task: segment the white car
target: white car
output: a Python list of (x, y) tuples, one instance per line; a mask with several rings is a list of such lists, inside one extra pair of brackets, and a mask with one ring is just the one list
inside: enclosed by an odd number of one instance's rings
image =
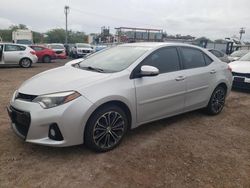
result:
[(250, 52), (249, 50), (238, 50), (236, 51), (235, 51), (231, 54), (228, 56), (228, 58), (230, 62), (239, 60), (239, 59), (245, 55)]
[(209, 114), (215, 115), (220, 113), (223, 109), (226, 97), (231, 92), (232, 76), (229, 66), (204, 49), (189, 45), (174, 43), (132, 43), (118, 46), (100, 51), (80, 60), (76, 60), (71, 64), (41, 73), (24, 82), (14, 94), (11, 100), (8, 109), (14, 131), (27, 142), (50, 146), (61, 147), (85, 143), (89, 148), (99, 151), (107, 151), (117, 146), (121, 141), (128, 129), (132, 129), (149, 122), (205, 107)]
[(231, 67), (233, 75), (233, 87), (236, 88), (246, 89), (250, 89), (250, 52), (244, 56), (237, 61), (232, 62), (228, 65)]
[(81, 58), (94, 52), (94, 51), (93, 47), (89, 44), (85, 43), (76, 43), (74, 46), (73, 48), (72, 46), (71, 53), (72, 51), (71, 56), (74, 58)]
[(9, 65), (19, 65), (24, 68), (28, 68), (32, 66), (32, 64), (37, 62), (38, 60), (38, 59), (34, 50), (31, 48), (25, 45), (14, 44), (10, 43), (0, 43), (0, 65), (4, 65), (2, 64)]

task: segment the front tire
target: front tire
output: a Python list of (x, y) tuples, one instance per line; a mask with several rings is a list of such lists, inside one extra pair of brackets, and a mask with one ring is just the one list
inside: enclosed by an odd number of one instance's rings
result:
[(51, 57), (47, 55), (45, 56), (44, 56), (42, 61), (45, 63), (51, 63)]
[(24, 58), (20, 60), (20, 63), (19, 63), (22, 68), (30, 68), (32, 64), (32, 61), (31, 60), (27, 58)]
[(125, 113), (124, 112), (120, 107), (113, 105), (105, 105), (96, 111), (90, 118), (86, 126), (84, 137), (84, 142), (87, 147), (95, 151), (100, 152), (105, 152), (110, 150), (114, 148), (119, 145), (127, 131), (128, 124), (128, 120)]
[(224, 87), (220, 86), (219, 86), (215, 88), (214, 92), (213, 92), (207, 107), (206, 108), (207, 113), (211, 115), (216, 115), (218, 114), (223, 110), (225, 102), (226, 94), (226, 89)]

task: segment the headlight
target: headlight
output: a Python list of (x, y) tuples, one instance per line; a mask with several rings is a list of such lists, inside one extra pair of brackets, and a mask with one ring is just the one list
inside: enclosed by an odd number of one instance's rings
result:
[(52, 93), (54, 94), (41, 95), (37, 97), (32, 101), (35, 102), (39, 103), (42, 107), (46, 109), (58, 106), (64, 104), (77, 98), (82, 95), (75, 91), (66, 91), (68, 92)]

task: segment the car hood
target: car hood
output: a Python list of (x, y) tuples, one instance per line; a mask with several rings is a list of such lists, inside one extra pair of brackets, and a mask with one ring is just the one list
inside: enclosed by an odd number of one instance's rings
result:
[(250, 61), (236, 61), (229, 63), (229, 65), (231, 68), (233, 72), (242, 73), (250, 73)]
[(105, 78), (109, 77), (111, 74), (105, 73), (101, 73), (90, 71), (80, 69), (69, 66), (65, 66), (53, 69), (52, 69), (39, 74), (31, 78), (23, 83), (18, 90), (18, 92), (26, 94), (35, 95), (39, 95), (52, 93), (66, 91), (74, 90), (80, 92), (79, 89), (84, 88), (84, 87), (94, 83)]
[(228, 59), (231, 61), (236, 61), (241, 58), (239, 57), (228, 56)]

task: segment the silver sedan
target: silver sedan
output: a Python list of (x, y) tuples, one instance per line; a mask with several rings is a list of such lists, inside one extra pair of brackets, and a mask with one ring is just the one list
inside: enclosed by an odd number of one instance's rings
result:
[(84, 59), (75, 60), (64, 66), (41, 73), (24, 82), (14, 94), (11, 100), (8, 110), (14, 132), (28, 142), (50, 146), (62, 147), (85, 143), (88, 147), (97, 151), (107, 151), (117, 146), (121, 141), (128, 129), (132, 129), (146, 123), (198, 109), (205, 108), (209, 114), (216, 115), (222, 111), (226, 97), (230, 93), (232, 82), (232, 74), (227, 64), (223, 63), (210, 53), (198, 47), (182, 44), (160, 43), (136, 43), (121, 45), (98, 52)]

